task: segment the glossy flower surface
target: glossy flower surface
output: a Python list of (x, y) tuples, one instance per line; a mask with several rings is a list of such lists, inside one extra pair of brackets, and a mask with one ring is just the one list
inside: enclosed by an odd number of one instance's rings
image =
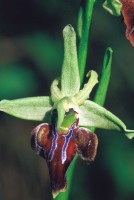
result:
[[(76, 153), (77, 152), (83, 160), (89, 161), (93, 161), (95, 157), (98, 143), (98, 140), (96, 134), (85, 128), (79, 127), (78, 124), (78, 119), (76, 119), (76, 120), (69, 128), (66, 133), (59, 132), (56, 128), (56, 127), (55, 123), (54, 123), (50, 125), (46, 123), (41, 124), (34, 129), (32, 133), (32, 137), (31, 142), (32, 147), (36, 152), (39, 155), (46, 159), (49, 170), (51, 187), (52, 187), (52, 192), (54, 197), (60, 192), (62, 192), (66, 190), (67, 184), (65, 175), (68, 168)], [(71, 111), (68, 112), (72, 112), (72, 109)]]

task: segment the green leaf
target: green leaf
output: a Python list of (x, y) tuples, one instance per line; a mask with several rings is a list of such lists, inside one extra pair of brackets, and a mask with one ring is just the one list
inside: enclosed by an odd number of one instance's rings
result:
[(64, 29), (63, 31), (64, 43), (64, 59), (62, 68), (61, 85), (61, 89), (62, 93), (66, 96), (72, 96), (76, 94), (79, 90), (80, 86), (80, 81), (78, 65), (77, 57), (76, 40), (76, 34), (72, 26), (71, 25), (67, 25)]
[(120, 16), (121, 14), (121, 9), (122, 5), (120, 1), (121, 0), (106, 0), (103, 4), (103, 8), (106, 10), (111, 14), (116, 16)]
[(79, 115), (79, 120), (80, 118), (79, 124), (80, 126), (91, 127), (106, 129), (120, 131), (120, 132), (124, 132), (126, 136), (130, 139), (132, 139), (134, 136), (134, 130), (127, 130), (125, 125), (120, 119), (110, 112), (104, 108), (97, 104), (91, 101), (87, 100), (80, 106)]
[(51, 102), (50, 97), (45, 96), (47, 97), (32, 97), (19, 99), (13, 100), (4, 100), (0, 101), (0, 111), (2, 111), (13, 116), (14, 116), (18, 118), (29, 120), (35, 120), (40, 121), (44, 120), (46, 122), (50, 122), (50, 118), (51, 114), (50, 114), (52, 107), (52, 106)]
[[(102, 106), (104, 105), (106, 97), (107, 92), (110, 79), (111, 73), (111, 72), (112, 56), (113, 52), (111, 48), (110, 47), (106, 49), (103, 62), (102, 69), (101, 77), (99, 82), (97, 90), (94, 98), (93, 101), (98, 104)], [(95, 129), (94, 126), (93, 128), (92, 126), (91, 131), (93, 131), (94, 133)]]
[(111, 68), (112, 60), (113, 51), (110, 47), (106, 49), (103, 62), (101, 77), (99, 82), (97, 90), (94, 98), (93, 101), (99, 104), (100, 105), (104, 105), (105, 100), (106, 96), (109, 83), (110, 79), (111, 72)]

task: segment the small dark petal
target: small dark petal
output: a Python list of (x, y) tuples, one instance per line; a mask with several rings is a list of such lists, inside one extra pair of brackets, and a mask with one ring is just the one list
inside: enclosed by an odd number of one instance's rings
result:
[[(44, 158), (46, 158), (51, 147), (51, 145), (52, 136), (51, 136), (50, 135), (50, 129), (51, 129), (50, 125), (49, 125), (45, 123), (43, 124), (38, 125), (32, 132), (31, 143), (31, 145), (32, 149), (36, 151), (36, 153)], [(50, 138), (49, 140), (50, 136), (51, 138), (51, 140)], [(45, 149), (44, 147), (45, 145)]]
[(31, 140), (31, 146), (33, 150), (35, 150), (37, 154), (44, 158), (44, 150), (41, 146), (37, 145), (36, 140), (36, 139), (35, 135), (32, 135)]
[(98, 143), (98, 139), (96, 135), (97, 134), (95, 134), (89, 130), (85, 128), (81, 128), (83, 127), (80, 128), (76, 131), (74, 131), (74, 136), (77, 142), (78, 147), (77, 151), (80, 156), (83, 160), (92, 161), (94, 160), (96, 155)]

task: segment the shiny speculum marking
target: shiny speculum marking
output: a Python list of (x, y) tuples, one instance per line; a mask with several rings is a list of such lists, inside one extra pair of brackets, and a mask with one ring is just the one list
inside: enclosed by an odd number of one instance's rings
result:
[[(73, 133), (74, 129), (76, 125), (76, 121), (75, 123), (73, 123), (68, 132), (66, 135), (62, 135), (63, 138), (64, 136), (64, 142), (62, 147), (61, 158), (62, 163), (63, 165), (67, 158), (67, 148)], [(55, 124), (52, 128), (52, 133), (53, 137), (50, 151), (48, 155), (48, 161), (51, 162), (54, 156), (54, 154), (58, 146), (58, 139), (59, 135), (56, 129)]]
[(48, 156), (48, 160), (49, 162), (52, 161), (54, 154), (55, 151), (57, 147), (58, 134), (56, 129), (55, 126), (55, 124), (52, 128), (52, 134), (53, 136), (51, 148)]
[(63, 165), (65, 161), (66, 161), (67, 157), (67, 151), (66, 153), (68, 145), (73, 133), (76, 123), (77, 122), (73, 123), (68, 132), (66, 135), (63, 135), (64, 139), (65, 139), (64, 142), (62, 149), (61, 157), (62, 163)]

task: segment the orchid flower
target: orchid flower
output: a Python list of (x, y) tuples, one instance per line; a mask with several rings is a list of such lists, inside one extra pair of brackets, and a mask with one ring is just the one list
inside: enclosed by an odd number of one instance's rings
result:
[[(89, 99), (91, 92), (94, 87), (98, 82), (98, 76), (96, 72), (92, 70), (87, 73), (88, 81), (81, 90), (80, 87), (80, 80), (77, 56), (76, 39), (75, 31), (71, 25), (67, 25), (63, 30), (64, 44), (64, 59), (62, 69), (61, 77), (56, 78), (52, 83), (51, 88), (51, 96), (35, 97), (13, 100), (2, 100), (0, 103), (0, 110), (13, 116), (29, 120), (36, 120), (45, 122), (38, 125), (32, 132), (31, 144), (36, 153), (45, 159), (48, 165), (53, 196), (56, 197), (59, 192), (65, 191), (67, 187), (66, 174), (68, 168), (77, 152), (81, 158), (86, 161), (92, 161), (95, 159), (98, 142), (97, 135), (91, 131), (92, 127), (110, 130), (120, 131), (126, 135), (130, 139), (134, 137), (134, 130), (128, 130), (123, 122), (113, 114), (104, 108), (90, 100)], [(110, 47), (106, 51), (106, 55), (108, 55), (108, 59), (106, 65), (111, 65), (112, 51)]]

